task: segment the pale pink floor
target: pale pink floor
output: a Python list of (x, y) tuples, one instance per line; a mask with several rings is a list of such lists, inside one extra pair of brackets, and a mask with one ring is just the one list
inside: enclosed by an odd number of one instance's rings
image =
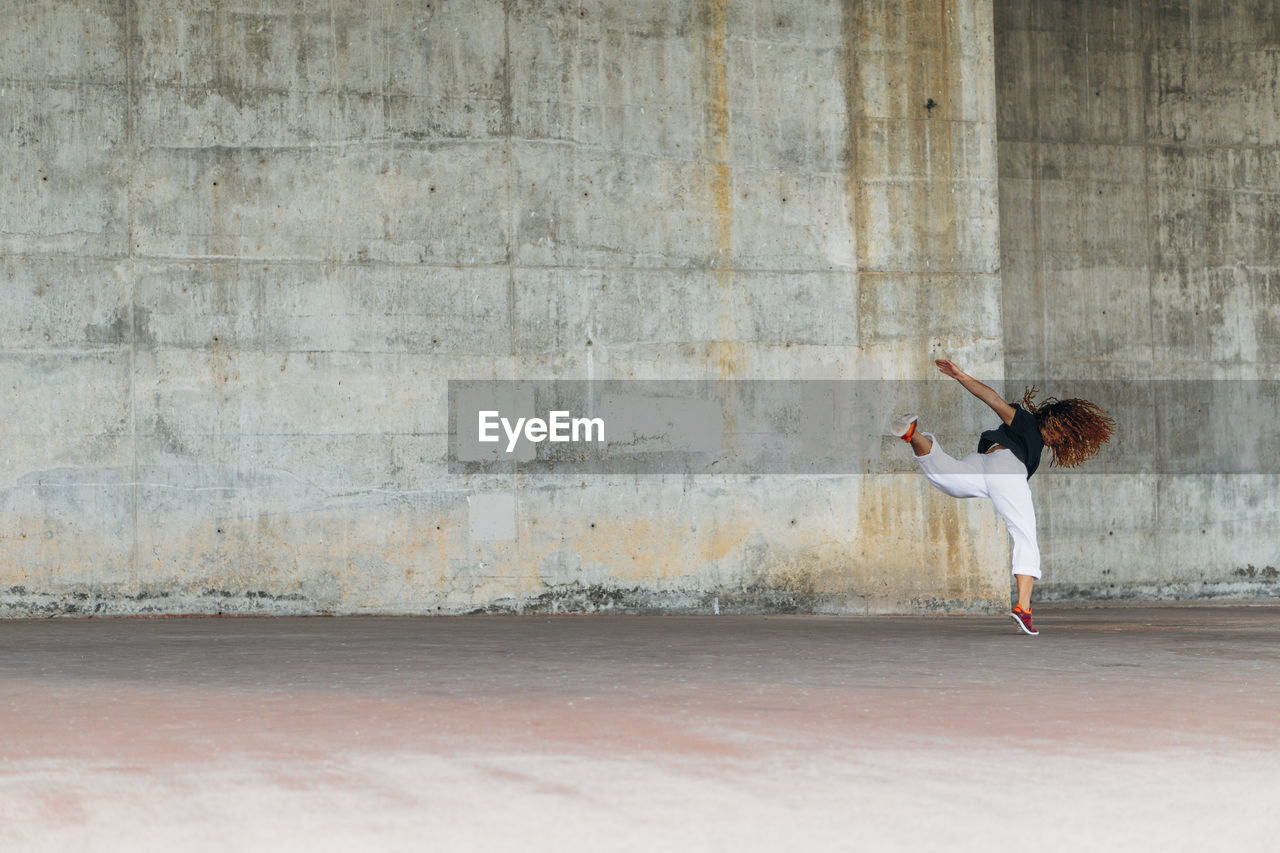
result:
[(1280, 607), (1041, 608), (1039, 638), (1021, 636), (1007, 617), (888, 618), (697, 616), (78, 620), (0, 621), (0, 850), (553, 850), (992, 849), (1023, 849), (1280, 850)]

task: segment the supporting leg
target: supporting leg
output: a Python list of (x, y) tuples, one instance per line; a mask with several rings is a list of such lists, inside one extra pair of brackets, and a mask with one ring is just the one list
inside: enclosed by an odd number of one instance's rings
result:
[(1035, 581), (1033, 576), (1021, 574), (1014, 574), (1017, 586), (1018, 604), (1024, 611), (1031, 613), (1031, 596)]
[(1005, 522), (1012, 540), (1012, 574), (1024, 576), (1031, 581), (1041, 576), (1041, 558), (1036, 535), (1036, 518), (1031, 492), (1025, 476), (1025, 467), (1008, 453), (1000, 453), (1001, 459), (990, 459), (989, 464), (993, 469), (987, 478), (988, 487), (994, 507)]

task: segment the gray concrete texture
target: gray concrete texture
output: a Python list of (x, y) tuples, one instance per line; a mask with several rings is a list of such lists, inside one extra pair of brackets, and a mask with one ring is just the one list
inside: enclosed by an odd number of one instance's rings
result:
[(778, 849), (976, 851), (997, 849), (1214, 851), (1274, 849), (1280, 744), (1274, 709), (1280, 700), (1280, 608), (1073, 608), (1043, 607), (1039, 638), (1020, 635), (1005, 615), (933, 617), (726, 616), (7, 620), (0, 623), (0, 723), (0, 847), (8, 851), (463, 850), (773, 851)]
[(447, 471), (445, 397), (448, 379), (906, 377), (921, 375), (935, 346), (982, 372), (1001, 369), (992, 13), (989, 3), (598, 2), (232, 3), (186, 2), (9, 4), (0, 15), (7, 190), (0, 205), (5, 447), (0, 605), (7, 614), (215, 612), (402, 613), (643, 607), (873, 611), (928, 607), (991, 608), (1005, 596), (1007, 543), (988, 507), (947, 502), (907, 475), (825, 478), (454, 476)]
[[(447, 465), (446, 385), (449, 379), (926, 378), (938, 353), (987, 378), (1033, 369), (1135, 372), (1175, 359), (1213, 377), (1218, 367), (1264, 372), (1276, 311), (1268, 289), (1275, 249), (1264, 190), (1274, 189), (1272, 89), (1272, 27), (1259, 4), (1231, 3), (1229, 15), (1171, 3), (1091, 6), (956, 2), (536, 2), (485, 0), (308, 3), (152, 2), (9, 3), (0, 13), (0, 143), (7, 188), (0, 201), (0, 379), (5, 468), (0, 473), (0, 611), (9, 615), (172, 612), (385, 613), (711, 607), (859, 612), (1000, 608), (1007, 597), (1007, 535), (987, 505), (944, 499), (908, 472), (849, 477), (595, 477), (450, 474)], [(1220, 500), (1262, 522), (1266, 482), (1100, 478), (1082, 489), (1038, 477), (1053, 595), (1269, 592), (1275, 547), (1212, 523)], [(1084, 98), (1091, 63), (1107, 60), (1106, 89)], [(1055, 144), (1074, 155), (1028, 177)], [(1196, 187), (1212, 193), (1220, 217), (1186, 196)]]
[[(1003, 328), (1005, 376), (1053, 377), (1048, 392), (1069, 395), (1071, 378), (1250, 380), (1280, 377), (1280, 300), (1275, 289), (1280, 263), (1280, 97), (1277, 92), (1280, 7), (1273, 3), (1124, 0), (1083, 4), (999, 2), (995, 4)], [(1269, 464), (1255, 472), (1229, 476), (1182, 471), (1084, 479), (1050, 472), (1033, 480), (1049, 568), (1040, 594), (1050, 598), (1168, 598), (1221, 595), (1274, 596), (1279, 592), (1280, 547), (1271, 532), (1280, 519), (1280, 479)], [(1178, 457), (1205, 438), (1156, 428), (1154, 417), (1121, 424), (1127, 439), (1157, 456)], [(1244, 410), (1234, 419), (1241, 431), (1263, 431)]]

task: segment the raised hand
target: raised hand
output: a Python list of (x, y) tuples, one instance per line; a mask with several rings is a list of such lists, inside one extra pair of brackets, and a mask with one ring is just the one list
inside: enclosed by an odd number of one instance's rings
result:
[(952, 361), (944, 359), (935, 360), (936, 366), (944, 375), (959, 380), (967, 375), (956, 365)]

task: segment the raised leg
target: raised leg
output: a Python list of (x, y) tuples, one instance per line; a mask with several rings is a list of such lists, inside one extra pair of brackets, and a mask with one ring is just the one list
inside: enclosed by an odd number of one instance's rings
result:
[[(946, 453), (942, 446), (932, 434), (918, 433), (912, 440), (913, 450), (916, 450), (916, 460), (926, 478), (931, 484), (944, 493), (956, 498), (989, 497), (981, 456), (975, 453), (958, 460)], [(923, 441), (922, 447), (927, 448), (922, 455), (916, 448), (917, 438)]]
[(910, 442), (912, 448), (915, 456), (920, 457), (928, 455), (933, 445), (932, 437), (917, 430)]

